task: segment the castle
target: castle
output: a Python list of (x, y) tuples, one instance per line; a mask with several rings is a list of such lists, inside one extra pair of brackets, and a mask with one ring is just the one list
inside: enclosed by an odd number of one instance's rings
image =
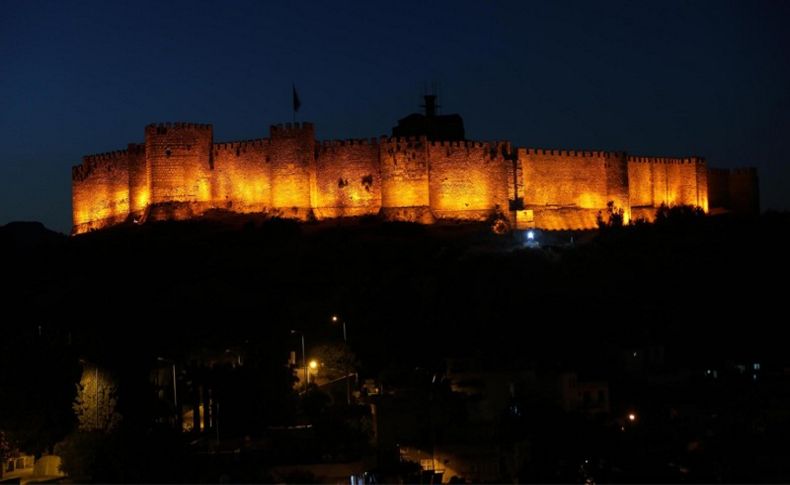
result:
[(724, 210), (758, 212), (756, 169), (721, 170), (707, 168), (704, 159), (697, 157), (675, 158), (632, 156), (623, 152), (557, 150), (517, 147), (506, 141), (486, 142), (464, 140), (462, 122), (458, 133), (457, 119), (450, 117), (450, 130), (436, 129), (434, 105), (426, 98), (426, 115), (416, 120), (406, 117), (393, 132), (409, 132), (413, 135), (333, 141), (316, 141), (312, 123), (297, 123), (271, 126), (269, 138), (234, 142), (214, 143), (211, 125), (187, 123), (152, 124), (146, 127), (144, 144), (129, 144), (126, 150), (87, 156), (72, 171), (73, 234), (77, 234), (129, 221), (188, 219), (218, 208), (239, 213), (264, 213), (274, 216), (304, 220), (379, 215), (386, 219), (431, 223), (441, 220), (480, 221), (502, 216), (512, 227), (554, 230), (596, 228), (596, 217), (610, 202), (623, 211), (625, 220), (640, 218), (651, 220), (660, 204), (700, 206), (705, 212)]

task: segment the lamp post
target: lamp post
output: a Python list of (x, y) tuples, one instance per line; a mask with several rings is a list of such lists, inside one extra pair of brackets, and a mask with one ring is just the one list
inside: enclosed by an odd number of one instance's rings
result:
[[(344, 346), (348, 352), (347, 336), (346, 323), (344, 319), (341, 320), (337, 315), (332, 315), (331, 320), (333, 324), (339, 321), (342, 326)], [(345, 373), (347, 401), (347, 404), (350, 405), (350, 398), (351, 394), (350, 387), (350, 376), (349, 371), (348, 364), (349, 363), (345, 362)]]
[(176, 420), (175, 425), (178, 426), (179, 416), (178, 404), (177, 397), (177, 390), (176, 369), (176, 365), (174, 360), (163, 358), (165, 357), (157, 357), (157, 360), (161, 362), (169, 362), (172, 367), (172, 374), (173, 394), (173, 398), (175, 414), (175, 418)]
[(347, 336), (346, 325), (345, 320), (339, 320), (341, 319), (336, 315), (332, 315), (331, 319), (332, 323), (336, 323), (340, 321), (342, 326), (344, 344), (345, 342), (347, 345)]
[(306, 361), (305, 347), (305, 343), (304, 332), (297, 330), (291, 330), (291, 335), (299, 334), (301, 338), (302, 356), (302, 361), (304, 373), (304, 378), (305, 382), (304, 387), (305, 392), (307, 391), (308, 379), (309, 379)]

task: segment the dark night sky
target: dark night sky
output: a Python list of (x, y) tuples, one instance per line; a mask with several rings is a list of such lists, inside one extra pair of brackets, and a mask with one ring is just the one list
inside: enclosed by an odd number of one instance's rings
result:
[(758, 166), (763, 208), (790, 209), (790, 192), (783, 188), (790, 175), (790, 2), (731, 1), (641, 2), (495, 2), (292, 2), (160, 2), (3, 1), (0, 11), (0, 224), (15, 220), (38, 220), (63, 233), (70, 230), (70, 168), (85, 154), (124, 149), (128, 142), (143, 142), (143, 125), (158, 121), (194, 121), (214, 124), (215, 141), (266, 137), (271, 123), (290, 121), (291, 81), (295, 82), (303, 104), (297, 118), (315, 122), (318, 139), (387, 135), (397, 119), (417, 109), (425, 82), (438, 81), (443, 112), (463, 114), (469, 139), (508, 139), (519, 145), (553, 148), (625, 150), (635, 154), (676, 156), (702, 154), (713, 167)]

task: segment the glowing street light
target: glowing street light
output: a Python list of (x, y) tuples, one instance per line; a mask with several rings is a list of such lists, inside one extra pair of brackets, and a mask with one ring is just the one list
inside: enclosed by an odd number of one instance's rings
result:
[(339, 321), (341, 322), (343, 333), (343, 337), (344, 343), (347, 343), (347, 335), (345, 319), (341, 321), (339, 317), (336, 315), (332, 315), (331, 318), (332, 323), (335, 324)]
[[(350, 389), (349, 372), (348, 366), (347, 364), (344, 370), (346, 375), (345, 378), (346, 382), (347, 404), (350, 405), (350, 399), (351, 393)], [(344, 343), (347, 349), (348, 347), (347, 342), (347, 338), (346, 323), (344, 319), (341, 322), (342, 326)], [(331, 316), (331, 320), (333, 324), (337, 323), (340, 319), (336, 314)]]
[(309, 371), (307, 372), (308, 380), (308, 384), (309, 382), (309, 378), (311, 373), (313, 374), (313, 378), (314, 382), (317, 382), (317, 372), (319, 367), (319, 363), (317, 360), (313, 359), (309, 361), (308, 365)]
[(637, 417), (636, 414), (632, 413), (629, 413), (628, 416), (628, 420), (633, 423), (634, 422), (635, 422)]

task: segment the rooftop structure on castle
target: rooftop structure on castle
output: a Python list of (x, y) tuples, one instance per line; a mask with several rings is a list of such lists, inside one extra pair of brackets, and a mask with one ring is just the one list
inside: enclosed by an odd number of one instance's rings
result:
[(399, 120), (397, 126), (393, 127), (392, 137), (415, 137), (424, 136), (430, 141), (440, 140), (451, 141), (464, 140), (465, 136), (463, 120), (459, 114), (438, 115), (437, 95), (425, 95), (422, 107), (426, 110), (424, 114), (413, 113)]
[(457, 115), (437, 116), (434, 96), (426, 99), (424, 115), (414, 114), (400, 120), (391, 137), (342, 140), (316, 140), (311, 122), (271, 126), (268, 138), (231, 142), (214, 142), (212, 125), (191, 123), (152, 124), (145, 128), (143, 143), (130, 143), (125, 150), (86, 156), (72, 171), (73, 234), (131, 221), (189, 219), (216, 208), (241, 213), (260, 213), (303, 220), (378, 215), (386, 219), (432, 223), (439, 220), (482, 221), (497, 217), (507, 221), (512, 228), (569, 229), (595, 229), (597, 215), (611, 203), (624, 212), (625, 221), (639, 217), (651, 220), (660, 204), (697, 206), (705, 210), (759, 211), (756, 169), (728, 170), (708, 169), (703, 158), (692, 156), (680, 158), (636, 156), (620, 152), (515, 147), (508, 141), (465, 141), (462, 119)]

